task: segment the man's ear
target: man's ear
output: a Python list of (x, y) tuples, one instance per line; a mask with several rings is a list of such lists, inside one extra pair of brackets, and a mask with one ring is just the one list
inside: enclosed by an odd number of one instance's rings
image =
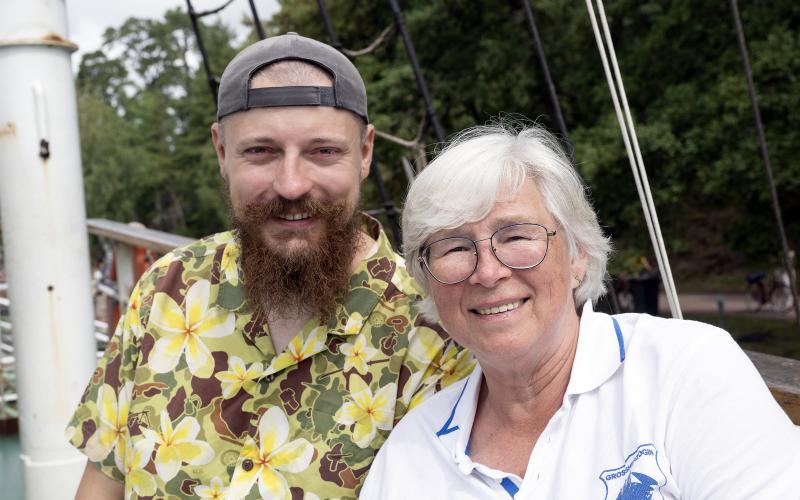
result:
[(224, 142), (224, 138), (222, 133), (220, 124), (218, 122), (214, 122), (211, 126), (211, 137), (215, 150), (220, 170), (221, 175), (225, 177), (225, 158), (226, 152)]
[(369, 175), (373, 152), (375, 133), (375, 127), (371, 124), (367, 124), (364, 139), (361, 146), (361, 165), (360, 171), (362, 180), (366, 179)]

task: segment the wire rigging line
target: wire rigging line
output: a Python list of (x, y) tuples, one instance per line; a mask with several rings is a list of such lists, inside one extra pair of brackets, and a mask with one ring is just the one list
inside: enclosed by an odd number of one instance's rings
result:
[(266, 37), (263, 26), (261, 22), (255, 5), (254, 0), (249, 0), (250, 9), (253, 17), (253, 21), (259, 38), (259, 40), (264, 40)]
[[(627, 153), (642, 206), (649, 234), (654, 247), (655, 254), (672, 316), (681, 319), (682, 315), (670, 266), (652, 196), (633, 121), (628, 104), (602, 0), (597, 0), (597, 9), (602, 25), (604, 36), (601, 36), (592, 0), (586, 0), (586, 3), (599, 52)], [(609, 58), (613, 69), (613, 76), (609, 65)]]
[[(373, 154), (371, 162), (369, 175), (373, 180), (377, 189), (377, 193), (381, 201), (381, 208), (377, 210), (367, 211), (370, 215), (385, 214), (388, 220), (397, 248), (402, 250), (402, 237), (398, 214), (393, 201), (386, 190), (381, 173), (380, 163), (377, 160), (375, 155)], [(339, 41), (324, 0), (318, 0), (318, 9), (322, 17), (325, 28), (331, 43), (330, 45), (347, 56), (349, 56)], [(378, 46), (387, 35), (387, 30), (385, 30), (371, 46), (373, 49)]]
[(566, 141), (570, 149), (570, 156), (572, 156), (572, 146), (569, 138), (565, 121), (561, 109), (557, 93), (550, 73), (549, 68), (533, 13), (530, 0), (524, 0), (523, 3), (527, 21), (529, 26), (538, 58), (547, 87), (556, 122), (562, 135), (562, 139)]
[(192, 15), (199, 18), (202, 17), (215, 14), (221, 11), (230, 5), (234, 0), (229, 0), (219, 7), (212, 9), (204, 11), (198, 12), (193, 13)]
[(789, 248), (781, 213), (781, 209), (774, 181), (771, 163), (754, 83), (749, 61), (747, 46), (736, 0), (730, 0), (731, 8), (745, 74), (749, 97), (753, 113), (766, 176), (771, 194), (772, 206), (782, 248), (783, 263), (789, 278), (790, 290), (792, 295), (796, 321), (800, 324), (800, 301), (798, 301), (798, 292), (796, 276), (792, 269), (793, 263), (789, 255)]
[(416, 78), (417, 84), (424, 101), (427, 114), (435, 133), (436, 137), (439, 142), (444, 142), (445, 136), (443, 129), (440, 123), (424, 76), (418, 61), (411, 37), (406, 27), (404, 17), (402, 11), (399, 6), (397, 0), (388, 0), (395, 19), (395, 23), (403, 41), (406, 52)]
[[(202, 15), (195, 12), (191, 0), (186, 0), (188, 12), (197, 43), (198, 49), (200, 53), (212, 97), (216, 107), (219, 83), (219, 79), (214, 75), (211, 69), (208, 56), (200, 33), (198, 20)], [(226, 4), (213, 11), (217, 12), (228, 6), (233, 0), (229, 0)]]
[(383, 44), (394, 31), (394, 25), (388, 25), (381, 33), (370, 45), (363, 49), (354, 50), (343, 48), (339, 49), (349, 57), (356, 57), (371, 53)]

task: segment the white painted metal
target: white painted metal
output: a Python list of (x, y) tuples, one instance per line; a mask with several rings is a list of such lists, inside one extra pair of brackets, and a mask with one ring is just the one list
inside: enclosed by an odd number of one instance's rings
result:
[(119, 304), (120, 311), (126, 311), (128, 306), (129, 300), (135, 284), (134, 257), (134, 253), (132, 247), (123, 243), (118, 243), (114, 245), (117, 288), (117, 300)]
[(69, 54), (76, 47), (68, 41), (64, 0), (0, 0), (0, 173), (0, 198), (10, 310), (17, 367), (19, 421), (26, 499), (72, 499), (86, 459), (69, 445), (63, 431), (95, 364), (90, 272), (74, 83)]

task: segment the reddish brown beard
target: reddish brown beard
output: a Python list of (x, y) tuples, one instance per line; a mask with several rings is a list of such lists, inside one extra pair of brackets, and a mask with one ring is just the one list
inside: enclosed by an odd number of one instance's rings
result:
[[(357, 207), (349, 207), (346, 202), (335, 204), (324, 204), (307, 197), (297, 200), (276, 199), (265, 202), (253, 202), (247, 205), (238, 214), (232, 209), (229, 197), (228, 202), (233, 227), (237, 232), (241, 250), (241, 262), (246, 296), (256, 311), (266, 314), (266, 318), (279, 317), (296, 317), (308, 312), (326, 322), (348, 293), (353, 260), (359, 249), (360, 240), (359, 236), (360, 216)], [(288, 250), (282, 246), (279, 234), (276, 241), (265, 241), (262, 231), (266, 222), (271, 218), (288, 212), (305, 213), (324, 221), (325, 230), (318, 241), (313, 241), (304, 249)]]

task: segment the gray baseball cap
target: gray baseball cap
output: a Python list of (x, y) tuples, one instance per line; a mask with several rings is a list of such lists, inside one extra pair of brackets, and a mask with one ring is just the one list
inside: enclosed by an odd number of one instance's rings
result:
[[(368, 122), (366, 89), (360, 74), (350, 60), (337, 50), (327, 44), (290, 32), (284, 35), (271, 37), (252, 44), (234, 57), (223, 72), (219, 86), (217, 120), (221, 119), (227, 115), (257, 107), (292, 106), (331, 106), (351, 111)], [(334, 87), (300, 86), (288, 86), (250, 89), (250, 82), (254, 74), (264, 66), (283, 60), (296, 60), (305, 61), (320, 67), (331, 74)]]

